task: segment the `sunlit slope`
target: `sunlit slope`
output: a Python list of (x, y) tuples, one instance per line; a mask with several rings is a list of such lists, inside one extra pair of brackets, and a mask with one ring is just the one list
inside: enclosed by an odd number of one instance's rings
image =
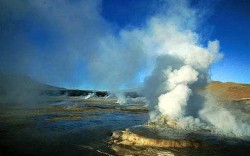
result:
[(212, 94), (212, 95), (218, 99), (223, 100), (243, 100), (250, 99), (250, 85), (248, 84), (244, 84), (229, 82), (225, 82), (225, 83), (217, 81), (213, 81), (213, 82), (206, 86), (205, 90)]

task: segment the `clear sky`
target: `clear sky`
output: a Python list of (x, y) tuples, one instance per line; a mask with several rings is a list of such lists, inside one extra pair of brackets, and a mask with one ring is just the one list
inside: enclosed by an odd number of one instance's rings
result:
[[(218, 62), (214, 64), (211, 70), (212, 80), (215, 80), (227, 82), (229, 81), (233, 82), (250, 83), (250, 14), (250, 0), (222, 0), (220, 1), (215, 1), (205, 2), (205, 9), (209, 9), (205, 20), (200, 29), (199, 33), (203, 34), (205, 39), (218, 39), (220, 42), (221, 50), (225, 57)], [(103, 2), (103, 15), (106, 19), (115, 24), (119, 27), (124, 27), (132, 25), (140, 26), (146, 21), (144, 20), (154, 12), (153, 8), (155, 7), (150, 7), (150, 0), (142, 1), (136, 1), (108, 0)], [(194, 1), (194, 5), (196, 5), (201, 1)]]
[[(95, 44), (100, 41), (103, 36), (109, 36), (112, 44), (117, 43), (111, 38), (121, 39), (119, 35), (124, 30), (144, 29), (148, 19), (167, 8), (161, 5), (165, 5), (164, 0), (82, 0), (61, 0), (51, 1), (45, 0), (37, 2), (30, 0), (23, 1), (7, 0), (1, 0), (0, 5), (0, 51), (1, 55), (0, 60), (0, 71), (5, 72), (19, 72), (28, 75), (37, 80), (53, 85), (70, 88), (91, 89), (106, 89), (105, 84), (111, 81), (124, 82), (131, 79), (128, 77), (113, 79), (108, 78), (101, 84), (102, 79), (99, 75), (109, 76), (105, 74), (109, 72), (109, 67), (114, 67), (114, 70), (122, 70), (122, 58), (139, 57), (141, 56), (119, 55), (112, 55), (105, 60), (100, 61), (96, 56), (103, 55)], [(205, 1), (193, 0), (189, 6), (201, 12), (196, 30), (202, 37), (202, 42), (206, 43), (210, 40), (219, 40), (221, 50), (225, 56), (222, 59), (213, 65), (210, 72), (212, 76), (212, 80), (237, 82), (244, 83), (250, 83), (250, 31), (250, 0), (235, 0)], [(137, 86), (147, 71), (143, 69), (148, 67), (140, 64), (140, 60), (134, 63), (140, 68), (140, 73), (136, 74), (136, 78), (127, 87)], [(104, 70), (97, 67), (98, 62), (106, 62)], [(114, 50), (120, 51), (115, 45), (111, 45)], [(127, 67), (134, 68), (133, 63)], [(126, 44), (129, 51), (130, 45)], [(124, 53), (124, 49), (119, 53)], [(127, 84), (117, 84), (123, 86)], [(91, 71), (95, 68), (96, 72)], [(133, 73), (134, 71), (126, 71)]]
[(212, 15), (207, 22), (213, 25), (212, 34), (211, 36), (218, 39), (221, 44), (221, 49), (224, 54), (224, 58), (217, 64), (216, 63), (212, 69), (212, 77), (214, 80), (225, 81), (239, 82), (246, 83), (250, 83), (250, 47), (249, 49), (250, 41), (250, 1), (246, 0), (238, 0), (240, 1), (232, 0), (226, 0), (228, 1), (223, 1), (216, 6)]

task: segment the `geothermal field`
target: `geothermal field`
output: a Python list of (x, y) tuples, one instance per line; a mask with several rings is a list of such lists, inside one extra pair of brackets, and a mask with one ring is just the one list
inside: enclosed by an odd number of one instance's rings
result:
[(0, 156), (80, 156), (198, 156), (241, 156), (250, 155), (250, 47), (250, 0), (68, 0), (0, 0)]
[[(212, 82), (199, 94), (208, 94), (213, 97), (213, 102), (218, 101), (215, 105), (201, 111), (206, 118), (202, 119), (189, 116), (176, 119), (171, 119), (168, 115), (152, 118), (151, 114), (156, 113), (148, 108), (146, 98), (139, 93), (128, 91), (124, 93), (123, 99), (119, 99), (114, 95), (108, 92), (102, 91), (94, 91), (70, 90), (44, 85), (36, 82), (26, 77), (21, 77), (22, 81), (19, 81), (20, 86), (26, 85), (26, 89), (21, 92), (13, 92), (12, 97), (7, 97), (3, 89), (1, 93), (0, 136), (0, 154), (4, 156), (13, 155), (146, 155), (195, 155), (199, 156), (206, 155), (247, 155), (250, 151), (249, 125), (250, 113), (250, 93), (250, 85), (231, 83)], [(2, 87), (9, 83), (10, 78), (1, 81)], [(39, 86), (40, 90), (35, 89), (31, 86)], [(33, 97), (27, 97), (30, 93)], [(26, 97), (21, 100), (17, 98)], [(35, 92), (40, 94), (34, 95)]]

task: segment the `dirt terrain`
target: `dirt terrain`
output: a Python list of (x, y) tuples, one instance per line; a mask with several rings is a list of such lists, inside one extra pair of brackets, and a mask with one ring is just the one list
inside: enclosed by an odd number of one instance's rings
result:
[(210, 93), (219, 100), (224, 100), (229, 101), (233, 100), (237, 101), (242, 100), (250, 100), (250, 85), (248, 84), (243, 84), (230, 82), (222, 83), (224, 82), (214, 81), (210, 83), (206, 86), (205, 91), (209, 92)]
[[(97, 92), (94, 97), (87, 97), (89, 93), (96, 93), (93, 91), (69, 90), (36, 83), (35, 81), (22, 76), (21, 83), (16, 81), (21, 79), (15, 79), (11, 80), (8, 78), (1, 80), (0, 103), (0, 155), (6, 156), (13, 155), (114, 155), (181, 155), (220, 155), (225, 153), (225, 155), (236, 154), (244, 155), (245, 151), (249, 153), (250, 146), (249, 142), (235, 138), (229, 138), (213, 135), (208, 135), (207, 131), (197, 132), (181, 131), (177, 131), (173, 128), (163, 129), (155, 129), (151, 128), (146, 124), (149, 118), (149, 112), (145, 105), (145, 99), (142, 97), (137, 98), (138, 94), (131, 90), (125, 94), (131, 96), (130, 104), (121, 105), (115, 97), (109, 97), (105, 91)], [(240, 114), (244, 117), (242, 121), (250, 122), (250, 85), (245, 84), (212, 82), (205, 88), (205, 92), (211, 94), (217, 99), (224, 103), (226, 108), (233, 110), (232, 113), (236, 115)], [(166, 121), (170, 125), (176, 125), (176, 121)]]
[[(115, 131), (112, 136), (110, 141), (112, 145), (112, 149), (119, 155), (142, 155), (146, 156), (155, 155), (179, 155), (195, 155), (199, 156), (216, 155), (245, 155), (250, 152), (250, 140), (246, 138), (230, 137), (212, 133), (210, 129), (202, 129), (193, 131), (188, 130), (176, 129), (175, 125), (178, 124), (178, 121), (165, 120), (156, 126), (151, 123), (135, 127), (132, 127), (122, 131)], [(218, 101), (218, 104), (226, 109), (238, 119), (242, 122), (249, 124), (250, 118), (250, 85), (246, 84), (214, 82), (212, 82), (204, 89), (203, 94), (208, 94)], [(166, 126), (163, 126), (165, 122)]]

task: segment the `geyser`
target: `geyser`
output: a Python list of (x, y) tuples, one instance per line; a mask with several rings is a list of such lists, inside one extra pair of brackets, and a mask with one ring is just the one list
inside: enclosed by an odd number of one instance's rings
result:
[(113, 92), (118, 93), (119, 87), (130, 87), (134, 85), (139, 77), (144, 77), (141, 93), (147, 98), (147, 105), (150, 110), (150, 121), (157, 121), (158, 119), (164, 117), (170, 120), (178, 120), (180, 124), (180, 128), (199, 129), (209, 128), (219, 132), (228, 133), (239, 136), (246, 135), (250, 133), (245, 131), (238, 133), (239, 130), (232, 127), (242, 127), (237, 124), (241, 122), (230, 122), (227, 130), (220, 130), (224, 128), (218, 124), (223, 119), (213, 120), (207, 115), (212, 114), (217, 117), (232, 118), (230, 113), (225, 109), (222, 110), (227, 112), (223, 116), (219, 115), (221, 111), (212, 111), (215, 104), (210, 107), (206, 106), (211, 102), (207, 102), (211, 96), (201, 95), (201, 93), (210, 80), (209, 70), (211, 65), (222, 57), (218, 40), (208, 41), (206, 45), (202, 36), (196, 32), (199, 29), (201, 17), (198, 10), (192, 8), (187, 0), (180, 0), (176, 1), (170, 0), (165, 2), (161, 9), (159, 7), (160, 12), (147, 20), (145, 26), (137, 28), (121, 29), (117, 35), (108, 34), (99, 39), (97, 50), (100, 54), (95, 56), (92, 61), (89, 61), (89, 67), (98, 81), (100, 77), (104, 77), (101, 84), (107, 86)]
[[(142, 91), (148, 101), (148, 106), (151, 110), (150, 116), (151, 120), (155, 122), (163, 117), (169, 120), (175, 120), (179, 121), (178, 128), (191, 129), (209, 129), (216, 132), (228, 135), (241, 136), (250, 136), (249, 128), (250, 129), (249, 125), (236, 120), (227, 109), (221, 108), (217, 105), (214, 99), (212, 104), (209, 95), (200, 94), (210, 80), (209, 69), (213, 63), (222, 57), (222, 55), (219, 51), (219, 40), (209, 41), (206, 47), (201, 44), (201, 36), (196, 33), (197, 17), (195, 10), (191, 9), (186, 1), (179, 1), (178, 6), (171, 3), (165, 17), (160, 16), (154, 17), (150, 20), (148, 27), (144, 30), (140, 31), (141, 37), (145, 44), (146, 54), (155, 59), (154, 69), (149, 76), (145, 79)], [(224, 119), (231, 119), (222, 125)]]
[[(162, 0), (160, 7), (154, 9), (154, 14), (143, 22), (141, 26), (122, 27), (117, 31), (101, 14), (101, 0), (71, 1), (66, 0), (58, 1), (34, 1), (30, 0), (26, 3), (13, 2), (2, 0), (1, 4), (7, 8), (0, 10), (4, 17), (0, 21), (4, 32), (0, 39), (6, 44), (0, 47), (2, 53), (0, 71), (19, 71), (43, 82), (53, 82), (63, 84), (69, 82), (73, 82), (78, 86), (82, 83), (93, 85), (95, 89), (105, 89), (120, 97), (120, 102), (126, 103), (126, 99), (120, 91), (121, 89), (138, 87), (147, 100), (147, 105), (150, 110), (151, 122), (163, 117), (180, 122), (181, 128), (212, 127), (220, 131), (240, 136), (250, 135), (249, 125), (240, 121), (225, 109), (217, 108), (216, 101), (211, 102), (210, 97), (199, 94), (210, 80), (209, 69), (214, 62), (222, 57), (218, 40), (208, 41), (199, 34), (201, 23), (204, 19), (204, 12), (191, 6), (188, 0)], [(32, 36), (37, 34), (45, 34), (44, 44), (36, 43)], [(225, 118), (231, 121), (221, 125)], [(86, 78), (74, 79), (82, 74)], [(13, 34), (19, 34), (18, 37), (13, 38)], [(138, 86), (138, 82), (142, 82), (142, 87)], [(32, 31), (26, 28), (27, 23)]]

